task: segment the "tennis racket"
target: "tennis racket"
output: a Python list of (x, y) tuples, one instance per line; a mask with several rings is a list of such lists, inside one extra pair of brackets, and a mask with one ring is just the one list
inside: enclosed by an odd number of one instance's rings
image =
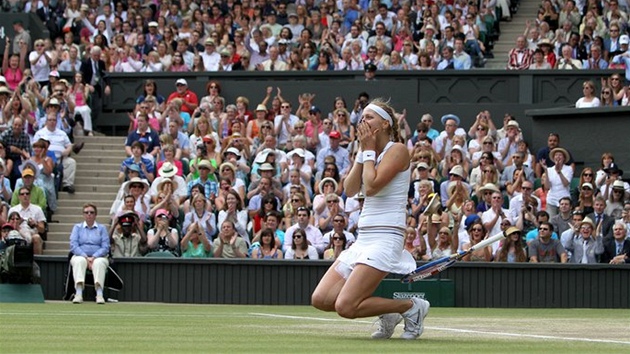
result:
[(434, 275), (449, 267), (459, 260), (475, 251), (483, 248), (505, 238), (504, 232), (501, 233), (484, 240), (477, 244), (473, 245), (470, 249), (453, 254), (430, 262), (419, 267), (415, 270), (407, 274), (401, 278), (401, 283), (409, 283), (424, 279)]

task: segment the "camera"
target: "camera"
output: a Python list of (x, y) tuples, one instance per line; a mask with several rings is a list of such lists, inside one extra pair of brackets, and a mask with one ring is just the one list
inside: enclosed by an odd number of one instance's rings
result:
[(206, 145), (202, 142), (197, 145), (197, 149), (200, 151), (199, 156), (204, 156), (204, 158), (207, 154), (207, 149)]

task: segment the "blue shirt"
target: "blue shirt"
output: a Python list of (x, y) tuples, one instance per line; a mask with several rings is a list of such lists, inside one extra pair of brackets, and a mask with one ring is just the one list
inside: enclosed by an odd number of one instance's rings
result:
[(73, 255), (87, 257), (105, 257), (109, 254), (110, 246), (110, 241), (108, 232), (104, 225), (98, 224), (96, 221), (92, 227), (87, 226), (86, 222), (82, 222), (74, 225), (73, 229), (70, 236), (70, 249)]
[[(147, 179), (147, 177), (144, 173), (141, 167), (143, 163), (146, 167), (147, 172), (150, 173), (155, 174), (155, 166), (152, 161), (146, 158), (142, 157), (141, 158), (141, 162), (137, 163), (140, 168), (140, 173), (139, 171), (140, 178)], [(136, 163), (133, 156), (128, 158), (127, 158), (121, 163), (120, 172), (126, 172), (126, 168), (130, 167), (132, 164)]]
[(217, 196), (218, 194), (218, 183), (209, 179), (204, 183), (201, 179), (202, 178), (198, 178), (188, 182), (187, 188), (188, 186), (188, 193), (189, 197), (191, 195), (191, 191), (194, 186), (198, 184), (203, 185), (204, 187), (205, 192), (204, 193), (206, 198), (209, 199), (211, 198), (211, 195)]
[(329, 147), (321, 149), (317, 156), (316, 162), (317, 162), (317, 171), (323, 171), (325, 166), (324, 159), (325, 161), (325, 157), (331, 155), (335, 157), (335, 163), (339, 171), (339, 174), (342, 175), (349, 169), (350, 165), (349, 157), (349, 153), (347, 149), (340, 147), (338, 147), (336, 151)]
[(126, 139), (125, 146), (131, 147), (133, 143), (143, 137), (148, 138), (149, 142), (146, 152), (151, 153), (155, 147), (160, 147), (160, 142), (158, 134), (153, 130), (149, 128), (145, 133), (140, 133), (136, 130), (130, 133)]
[[(528, 243), (532, 241), (538, 237), (538, 231), (537, 229), (533, 229), (526, 234), (526, 243)], [(553, 232), (551, 238), (551, 239), (558, 240), (558, 237), (556, 232)]]

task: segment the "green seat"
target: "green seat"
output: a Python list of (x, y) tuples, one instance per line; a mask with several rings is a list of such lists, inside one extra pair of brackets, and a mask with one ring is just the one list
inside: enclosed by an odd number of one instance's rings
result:
[(578, 177), (573, 177), (570, 184), (570, 190), (573, 190), (578, 188), (579, 186), (580, 178)]

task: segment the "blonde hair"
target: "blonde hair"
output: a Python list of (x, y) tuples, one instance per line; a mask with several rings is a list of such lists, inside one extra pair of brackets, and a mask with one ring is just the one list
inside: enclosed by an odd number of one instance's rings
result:
[(390, 136), (394, 142), (402, 142), (402, 138), (400, 134), (399, 127), (396, 120), (395, 111), (393, 107), (389, 104), (389, 100), (385, 101), (383, 98), (376, 98), (369, 103), (373, 104), (384, 110), (392, 119), (394, 123), (390, 127)]

